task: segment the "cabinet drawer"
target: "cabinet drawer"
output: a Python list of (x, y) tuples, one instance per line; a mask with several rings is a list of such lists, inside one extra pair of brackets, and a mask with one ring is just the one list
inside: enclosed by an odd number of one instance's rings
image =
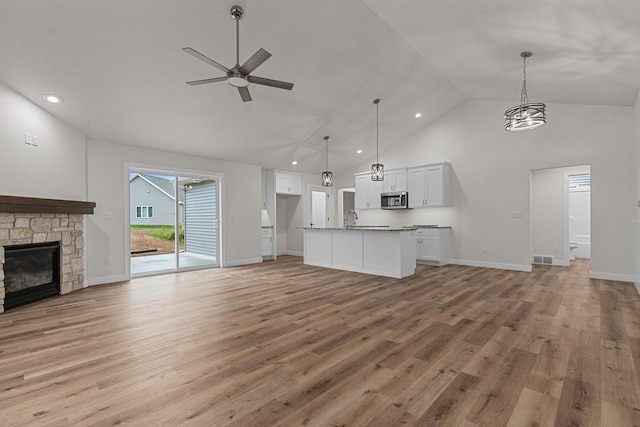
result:
[(421, 228), (423, 229), (418, 229), (416, 232), (416, 236), (419, 237), (436, 237), (440, 235), (440, 230), (435, 228)]
[(273, 233), (273, 229), (271, 228), (262, 228), (262, 237), (272, 237)]

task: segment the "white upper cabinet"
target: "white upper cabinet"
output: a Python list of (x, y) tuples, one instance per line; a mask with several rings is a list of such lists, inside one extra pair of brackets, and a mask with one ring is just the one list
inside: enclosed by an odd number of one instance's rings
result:
[(384, 175), (383, 188), (383, 192), (407, 191), (407, 168), (399, 169), (385, 170)]
[(295, 195), (302, 195), (302, 176), (300, 173), (279, 171), (275, 171), (275, 186), (276, 194)]
[(355, 209), (361, 209), (380, 208), (381, 204), (380, 195), (383, 191), (383, 182), (377, 181), (371, 181), (371, 172), (364, 172), (366, 173), (355, 174), (355, 186), (356, 190), (355, 195)]
[(449, 163), (445, 163), (408, 168), (408, 182), (409, 204), (410, 208), (445, 206), (449, 206)]

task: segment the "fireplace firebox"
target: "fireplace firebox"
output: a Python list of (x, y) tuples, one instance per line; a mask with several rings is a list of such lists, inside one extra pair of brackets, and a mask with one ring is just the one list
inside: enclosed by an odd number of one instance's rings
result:
[(10, 309), (55, 295), (60, 294), (60, 242), (48, 242), (45, 243), (5, 246), (4, 282), (5, 290), (5, 309)]

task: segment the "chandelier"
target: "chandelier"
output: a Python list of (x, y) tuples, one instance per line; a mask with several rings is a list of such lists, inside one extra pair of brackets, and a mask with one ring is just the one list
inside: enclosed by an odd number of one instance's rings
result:
[(526, 85), (526, 59), (532, 56), (532, 52), (522, 52), (520, 56), (523, 58), (523, 72), (524, 78), (521, 93), (521, 101), (520, 105), (515, 106), (505, 111), (505, 131), (521, 131), (534, 129), (543, 125), (546, 123), (546, 105), (543, 103), (529, 103)]

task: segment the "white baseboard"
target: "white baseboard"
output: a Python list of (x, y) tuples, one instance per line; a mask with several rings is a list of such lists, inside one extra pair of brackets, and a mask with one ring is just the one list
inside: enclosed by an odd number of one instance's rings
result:
[[(634, 283), (634, 276), (632, 275), (614, 273), (610, 273), (598, 272), (590, 271), (589, 277), (593, 279), (608, 280), (616, 281), (629, 282)], [(639, 291), (640, 293), (640, 288)]]
[(281, 251), (277, 252), (277, 256), (286, 255), (297, 256), (302, 257), (304, 252), (284, 250), (286, 251)]
[(224, 265), (224, 267), (231, 267), (245, 265), (254, 264), (263, 262), (263, 257), (258, 257), (260, 258), (254, 258), (238, 260), (226, 261)]
[(127, 280), (125, 274), (120, 275), (102, 276), (101, 277), (89, 278), (87, 282), (88, 286), (92, 286), (97, 285), (113, 283), (122, 282)]
[(520, 265), (514, 264), (496, 263), (480, 261), (468, 260), (464, 260), (450, 259), (450, 263), (453, 264), (467, 266), (489, 268), (518, 271), (529, 272), (533, 271), (531, 265)]

